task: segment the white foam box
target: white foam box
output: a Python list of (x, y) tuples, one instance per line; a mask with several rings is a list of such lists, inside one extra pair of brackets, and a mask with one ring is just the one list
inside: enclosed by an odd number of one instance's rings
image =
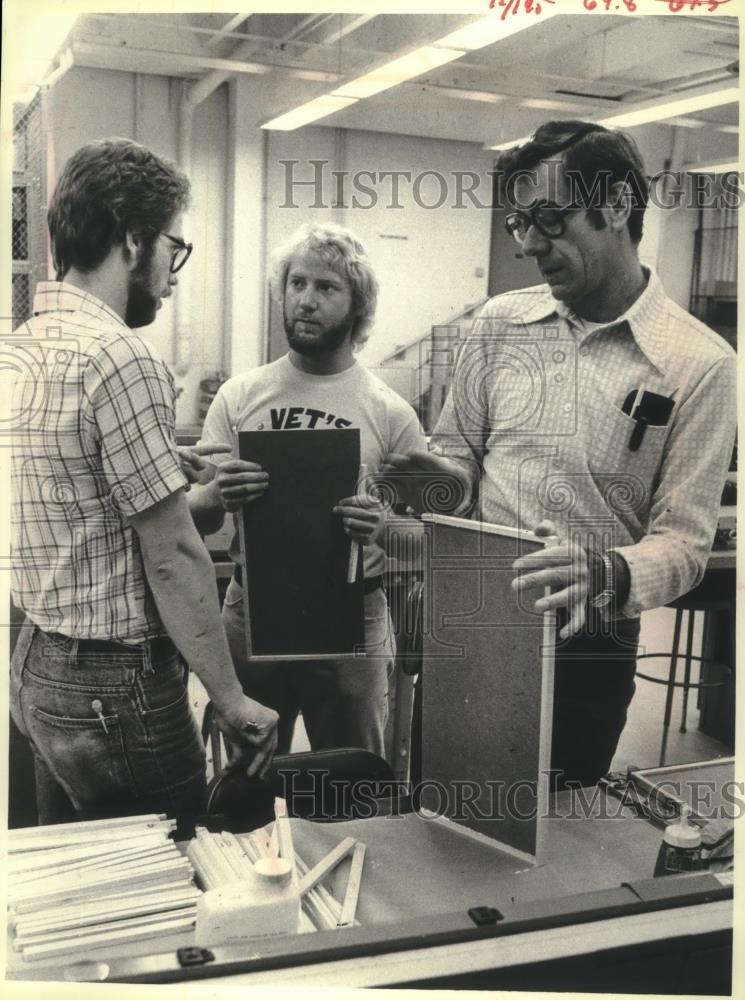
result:
[(297, 933), (300, 919), (300, 898), (295, 875), (285, 886), (268, 884), (257, 876), (252, 879), (238, 882), (205, 891), (197, 902), (195, 941), (198, 946), (226, 945), (252, 938)]

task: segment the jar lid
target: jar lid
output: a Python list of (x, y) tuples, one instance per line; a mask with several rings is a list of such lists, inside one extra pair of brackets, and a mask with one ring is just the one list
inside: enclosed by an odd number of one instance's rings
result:
[(689, 805), (682, 805), (681, 814), (679, 821), (668, 826), (665, 831), (663, 839), (668, 845), (685, 848), (695, 848), (701, 846), (701, 833), (698, 828), (690, 824), (689, 819), (691, 811)]
[(289, 884), (292, 878), (292, 870), (293, 866), (289, 860), (279, 857), (265, 857), (258, 860), (254, 863), (254, 872), (261, 882), (267, 885), (274, 885), (279, 887), (283, 887)]

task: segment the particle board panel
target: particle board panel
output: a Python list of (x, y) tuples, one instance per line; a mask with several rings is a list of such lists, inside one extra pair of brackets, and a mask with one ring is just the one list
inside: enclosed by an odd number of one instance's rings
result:
[(243, 506), (238, 524), (246, 569), (244, 592), (249, 657), (256, 660), (326, 659), (352, 655), (364, 648), (364, 599), (361, 569), (355, 582), (347, 583), (350, 541), (333, 509), (339, 500), (355, 494), (360, 462), (359, 429), (331, 429), (323, 430), (268, 430), (237, 433), (240, 458), (260, 464), (269, 474), (269, 488), (261, 498)]
[(513, 562), (518, 556), (543, 549), (545, 543), (530, 532), (435, 515), (425, 518), (422, 765), (422, 807), (446, 817), (532, 861), (543, 852), (543, 817), (547, 816), (553, 692), (554, 615), (531, 611), (535, 596), (521, 597), (512, 590)]

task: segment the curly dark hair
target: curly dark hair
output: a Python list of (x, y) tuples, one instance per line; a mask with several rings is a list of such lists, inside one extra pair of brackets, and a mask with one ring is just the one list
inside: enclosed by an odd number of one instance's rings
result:
[(124, 242), (127, 231), (151, 235), (148, 246), (176, 214), (188, 206), (190, 186), (188, 178), (174, 165), (160, 158), (145, 147), (129, 139), (113, 138), (93, 142), (78, 149), (64, 165), (47, 213), (47, 217), (58, 280), (74, 267), (85, 273), (92, 271), (103, 262), (113, 247)]
[(643, 230), (643, 219), (649, 196), (649, 188), (640, 151), (632, 138), (624, 133), (609, 129), (599, 124), (578, 120), (549, 121), (540, 126), (527, 142), (506, 151), (498, 158), (496, 166), (497, 177), (508, 193), (510, 182), (521, 172), (532, 170), (543, 161), (561, 154), (564, 175), (572, 189), (572, 200), (585, 200), (589, 217), (595, 220), (596, 228), (602, 221), (598, 210), (607, 200), (609, 186), (619, 182), (625, 182), (630, 192), (632, 206), (627, 225), (630, 237), (636, 245), (640, 242)]

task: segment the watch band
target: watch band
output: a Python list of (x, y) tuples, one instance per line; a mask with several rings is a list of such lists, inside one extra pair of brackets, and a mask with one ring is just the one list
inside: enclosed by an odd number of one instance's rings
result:
[(608, 553), (598, 553), (603, 565), (603, 580), (602, 589), (590, 601), (591, 606), (597, 609), (605, 608), (612, 602), (615, 596), (615, 572), (613, 560)]

